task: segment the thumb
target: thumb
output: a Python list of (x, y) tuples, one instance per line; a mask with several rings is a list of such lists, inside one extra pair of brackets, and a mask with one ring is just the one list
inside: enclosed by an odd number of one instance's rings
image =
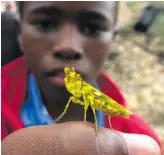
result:
[(150, 137), (146, 135), (145, 135), (132, 134), (120, 133), (123, 137), (126, 142), (127, 147), (129, 152), (129, 155), (161, 155), (161, 152), (159, 147), (156, 141)]

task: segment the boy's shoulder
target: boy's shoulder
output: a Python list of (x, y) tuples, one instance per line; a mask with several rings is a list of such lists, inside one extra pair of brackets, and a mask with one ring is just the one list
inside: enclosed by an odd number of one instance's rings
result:
[(5, 104), (7, 102), (9, 105), (11, 102), (11, 106), (14, 103), (15, 99), (19, 100), (18, 97), (19, 95), (20, 99), (23, 94), (25, 89), (27, 74), (27, 67), (23, 57), (21, 57), (17, 59), (6, 65), (1, 68), (1, 80), (2, 96), (3, 96), (2, 100), (2, 104)]
[(2, 128), (1, 129), (1, 139), (4, 139), (6, 136), (7, 135), (13, 131), (23, 128), (23, 126), (20, 116), (19, 110), (22, 104), (23, 99), (24, 101), (26, 87), (27, 75), (27, 67), (26, 65), (23, 57), (20, 58), (6, 65), (1, 68), (1, 93), (2, 97), (1, 99), (2, 111), (1, 115), (2, 119), (1, 124)]
[(19, 71), (23, 71), (26, 72), (27, 71), (27, 67), (25, 61), (24, 62), (24, 57), (21, 57), (3, 66), (1, 69), (2, 78), (5, 76), (11, 75), (14, 76), (16, 76), (12, 74)]

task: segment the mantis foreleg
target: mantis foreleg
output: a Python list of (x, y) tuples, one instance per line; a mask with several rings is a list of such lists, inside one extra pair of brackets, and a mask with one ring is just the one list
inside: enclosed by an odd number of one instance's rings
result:
[(78, 99), (73, 96), (71, 96), (66, 105), (63, 112), (60, 114), (61, 115), (57, 117), (59, 118), (55, 119), (55, 122), (58, 122), (65, 114), (66, 113), (71, 102), (71, 101), (75, 103), (77, 103), (81, 105), (84, 105), (84, 103)]

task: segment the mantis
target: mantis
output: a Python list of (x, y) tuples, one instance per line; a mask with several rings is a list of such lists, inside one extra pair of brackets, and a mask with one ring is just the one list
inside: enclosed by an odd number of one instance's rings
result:
[(95, 123), (96, 128), (95, 129), (97, 134), (98, 128), (97, 121), (96, 110), (98, 110), (108, 115), (110, 126), (112, 130), (112, 126), (110, 121), (110, 117), (113, 116), (121, 116), (128, 119), (132, 112), (122, 106), (111, 98), (106, 95), (88, 83), (84, 81), (83, 80), (81, 75), (77, 73), (76, 72), (74, 67), (69, 67), (67, 64), (65, 68), (64, 67), (65, 76), (64, 80), (67, 91), (72, 94), (65, 107), (64, 110), (59, 117), (55, 120), (56, 122), (60, 120), (65, 114), (66, 113), (71, 102), (84, 106), (84, 121), (86, 121), (86, 113), (89, 106), (90, 106), (93, 112)]

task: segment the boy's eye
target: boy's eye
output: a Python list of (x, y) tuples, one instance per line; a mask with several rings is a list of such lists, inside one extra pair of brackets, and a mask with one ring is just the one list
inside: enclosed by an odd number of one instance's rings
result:
[(56, 28), (56, 23), (54, 23), (50, 20), (44, 20), (40, 22), (40, 28), (44, 30), (54, 30), (52, 29)]
[(47, 19), (43, 19), (45, 20), (37, 20), (32, 22), (34, 25), (42, 31), (48, 32), (53, 31), (55, 31), (57, 27), (57, 22), (53, 20)]
[(93, 22), (90, 22), (86, 23), (81, 23), (79, 26), (80, 31), (86, 35), (93, 37), (96, 36), (100, 36), (102, 32), (103, 32), (107, 30), (106, 26), (101, 23)]

